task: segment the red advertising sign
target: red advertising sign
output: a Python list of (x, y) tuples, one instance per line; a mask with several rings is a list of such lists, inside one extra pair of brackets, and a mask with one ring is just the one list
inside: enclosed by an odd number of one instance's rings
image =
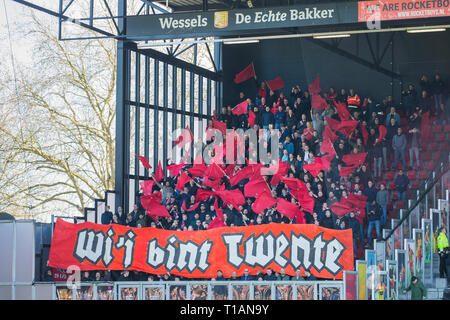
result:
[(118, 225), (100, 225), (88, 222), (80, 224), (74, 224), (58, 219), (55, 228), (50, 251), (49, 262), (50, 267), (66, 269), (70, 266), (76, 266), (83, 270), (136, 270), (156, 274), (169, 273), (189, 278), (213, 278), (217, 276), (217, 271), (221, 270), (225, 277), (230, 277), (234, 271), (240, 277), (247, 268), (253, 276), (258, 270), (264, 273), (270, 268), (277, 273), (284, 268), (287, 275), (295, 275), (296, 270), (300, 269), (303, 275), (306, 268), (314, 275), (321, 278), (342, 279), (344, 270), (353, 270), (353, 242), (351, 229), (343, 230), (334, 230), (306, 224), (273, 224), (243, 227), (229, 227), (217, 228), (204, 231), (174, 231), (151, 228), (134, 228)]
[(373, 21), (395, 20), (410, 19), (440, 17), (450, 16), (450, 1), (448, 0), (443, 1), (427, 0), (422, 1), (420, 0), (415, 1), (407, 0), (381, 0), (377, 1), (364, 1), (358, 2), (358, 22)]

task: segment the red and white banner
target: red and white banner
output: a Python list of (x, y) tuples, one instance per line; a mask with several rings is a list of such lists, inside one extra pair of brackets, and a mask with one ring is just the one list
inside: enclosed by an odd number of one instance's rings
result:
[(437, 1), (431, 0), (419, 0), (415, 1), (407, 0), (379, 0), (375, 1), (364, 1), (358, 2), (358, 22), (374, 21), (395, 20), (409, 19), (426, 18), (450, 16), (450, 1), (448, 0)]
[(216, 228), (204, 231), (172, 231), (153, 228), (132, 228), (120, 225), (101, 225), (88, 222), (80, 224), (74, 224), (58, 219), (55, 228), (50, 251), (49, 266), (66, 269), (70, 266), (77, 266), (82, 270), (136, 270), (154, 274), (164, 274), (168, 272), (188, 278), (213, 278), (217, 276), (217, 271), (221, 270), (225, 277), (230, 277), (234, 271), (240, 277), (247, 268), (253, 276), (258, 270), (264, 273), (269, 268), (278, 273), (283, 267), (287, 275), (295, 275), (295, 271), (300, 269), (303, 275), (306, 268), (318, 278), (343, 279), (343, 270), (353, 270), (353, 242), (351, 229), (343, 230), (333, 230), (312, 225), (284, 224), (269, 224), (256, 226)]

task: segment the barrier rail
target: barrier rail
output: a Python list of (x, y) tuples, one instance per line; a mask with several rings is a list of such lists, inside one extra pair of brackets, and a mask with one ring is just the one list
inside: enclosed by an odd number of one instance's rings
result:
[[(28, 297), (21, 295), (24, 299), (37, 300), (45, 299), (60, 300), (346, 300), (345, 283), (341, 281), (327, 281), (175, 281), (153, 282), (90, 282), (80, 283), (76, 285), (63, 283), (36, 283), (30, 286), (31, 290)], [(0, 285), (0, 295), (8, 288), (4, 285)]]

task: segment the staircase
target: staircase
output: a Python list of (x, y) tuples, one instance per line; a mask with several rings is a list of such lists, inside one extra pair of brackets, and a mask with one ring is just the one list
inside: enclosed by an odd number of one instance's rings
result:
[(74, 219), (76, 223), (86, 222), (101, 223), (101, 216), (105, 211), (105, 206), (108, 205), (110, 206), (112, 212), (116, 212), (115, 201), (115, 191), (110, 190), (106, 190), (105, 195), (103, 199), (95, 199), (94, 203), (94, 207), (89, 208), (85, 208), (84, 213), (84, 217)]

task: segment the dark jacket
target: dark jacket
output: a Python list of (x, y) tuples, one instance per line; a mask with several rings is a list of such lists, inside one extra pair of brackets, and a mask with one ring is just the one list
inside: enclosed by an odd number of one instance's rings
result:
[(320, 226), (323, 227), (331, 229), (335, 229), (335, 222), (332, 216), (328, 217), (324, 216), (320, 221)]
[(101, 219), (101, 223), (105, 225), (110, 224), (112, 223), (113, 213), (109, 211), (106, 211), (102, 214)]
[(406, 191), (407, 187), (408, 183), (409, 185), (409, 180), (407, 176), (404, 174), (402, 175), (397, 175), (394, 182), (396, 186), (396, 190), (400, 192), (402, 192)]
[(378, 190), (377, 190), (375, 186), (373, 186), (370, 188), (368, 187), (363, 190), (363, 195), (367, 196), (367, 202), (371, 203), (374, 200), (376, 200)]
[(370, 204), (369, 207), (368, 214), (367, 212), (367, 217), (368, 221), (373, 221), (380, 220), (381, 216), (381, 207), (377, 204)]
[(270, 124), (274, 124), (274, 116), (272, 112), (270, 111), (268, 112), (264, 110), (261, 117), (262, 126), (268, 126)]

